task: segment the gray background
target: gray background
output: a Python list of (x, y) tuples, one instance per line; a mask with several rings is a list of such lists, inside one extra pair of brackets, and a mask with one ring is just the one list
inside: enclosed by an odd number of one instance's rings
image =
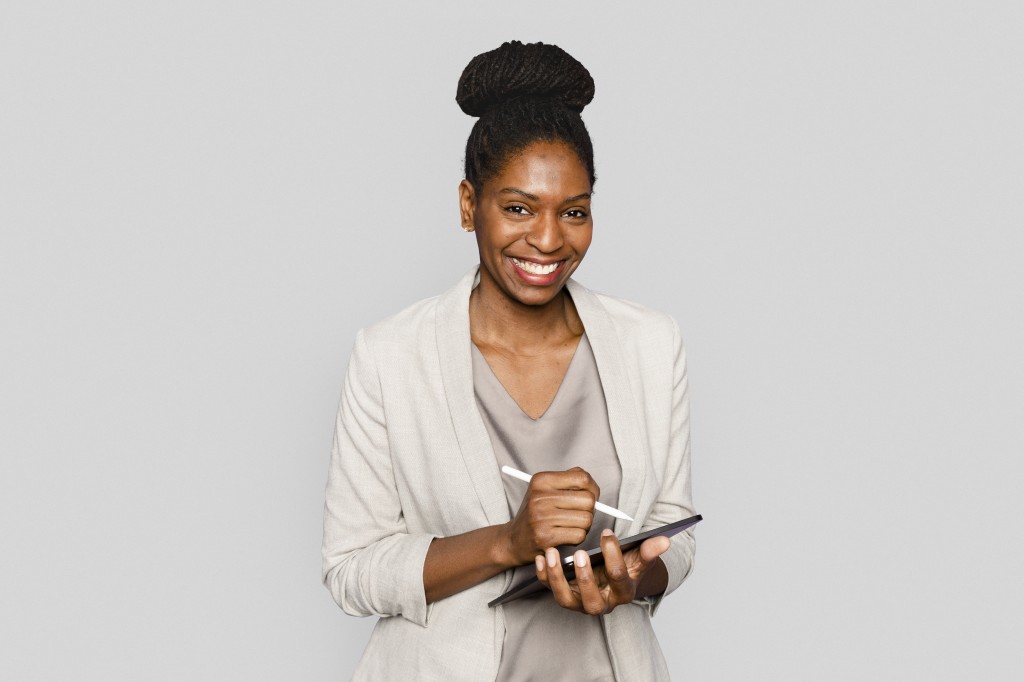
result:
[(0, 5), (0, 415), (0, 678), (14, 680), (329, 680), (349, 677), (373, 622), (344, 616), (318, 582), (322, 499), (334, 412), (355, 330), (450, 285), (475, 262), (474, 243), (459, 229), (456, 200), (463, 146), (472, 122), (452, 101), (459, 72), (471, 57), (509, 39), (556, 41), (587, 65), (597, 79), (597, 100), (584, 112), (598, 151), (594, 245), (577, 278), (591, 287), (671, 312), (683, 327), (690, 358), (695, 500), (703, 515), (696, 571), (654, 620), (673, 672), (688, 680), (1010, 680), (1024, 676), (1021, 524), (1024, 292), (1024, 133), (1024, 10), (1019, 2), (959, 2), (416, 3), (348, 6), (337, 2), (6, 2)]

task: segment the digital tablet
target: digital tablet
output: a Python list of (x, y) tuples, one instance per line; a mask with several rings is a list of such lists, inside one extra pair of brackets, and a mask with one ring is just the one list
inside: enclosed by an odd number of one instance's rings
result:
[[(643, 532), (639, 534), (620, 540), (620, 546), (623, 553), (636, 548), (644, 541), (650, 538), (658, 536), (670, 537), (694, 525), (703, 519), (700, 514)], [(515, 586), (490, 602), (488, 606), (493, 607), (548, 588), (533, 575), (531, 578)], [(600, 546), (587, 550), (591, 566), (598, 567), (604, 565), (604, 558)], [(563, 571), (567, 580), (575, 579), (575, 571), (572, 554), (563, 559)]]

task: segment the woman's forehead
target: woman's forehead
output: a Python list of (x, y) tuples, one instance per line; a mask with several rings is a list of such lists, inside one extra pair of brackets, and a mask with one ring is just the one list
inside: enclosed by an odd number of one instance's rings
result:
[(564, 143), (556, 141), (538, 141), (528, 145), (509, 157), (499, 173), (488, 183), (492, 191), (499, 192), (508, 189), (517, 189), (528, 194), (537, 194), (545, 189), (556, 190), (559, 195), (568, 196), (586, 194), (590, 192), (589, 172), (573, 149)]

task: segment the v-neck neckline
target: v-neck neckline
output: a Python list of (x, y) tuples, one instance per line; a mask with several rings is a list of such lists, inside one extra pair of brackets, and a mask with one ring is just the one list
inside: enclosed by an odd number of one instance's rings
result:
[(472, 349), (474, 353), (479, 355), (494, 381), (500, 389), (500, 393), (516, 408), (523, 417), (534, 423), (540, 422), (552, 412), (564, 392), (565, 387), (573, 371), (580, 353), (580, 349), (586, 337), (585, 331), (579, 339), (554, 396), (539, 416), (535, 418), (528, 414), (509, 392), (491, 366), (483, 352), (471, 341)]

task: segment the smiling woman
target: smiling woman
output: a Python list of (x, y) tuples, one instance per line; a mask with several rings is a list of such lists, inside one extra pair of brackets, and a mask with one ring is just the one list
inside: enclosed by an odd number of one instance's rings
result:
[[(467, 142), (465, 178), (458, 187), (462, 227), (476, 236), (480, 262), (452, 289), (359, 332), (346, 377), (328, 479), (323, 550), (323, 580), (337, 602), (348, 614), (381, 616), (356, 674), (356, 679), (557, 680), (668, 679), (668, 672), (649, 621), (657, 606), (691, 572), (694, 552), (692, 529), (670, 540), (658, 536), (625, 553), (616, 539), (692, 516), (685, 358), (677, 326), (671, 318), (629, 302), (591, 292), (571, 279), (592, 242), (593, 147), (580, 113), (594, 96), (594, 81), (583, 66), (557, 46), (512, 42), (473, 58), (460, 79), (457, 100), (466, 113), (479, 117)], [(514, 583), (536, 577), (550, 589), (493, 609), (486, 604)], [(502, 465), (535, 473), (528, 484), (500, 475)], [(598, 501), (625, 511), (632, 521), (594, 512)], [(605, 566), (589, 567), (584, 550), (601, 547)], [(560, 558), (575, 557), (576, 579), (566, 580)]]

